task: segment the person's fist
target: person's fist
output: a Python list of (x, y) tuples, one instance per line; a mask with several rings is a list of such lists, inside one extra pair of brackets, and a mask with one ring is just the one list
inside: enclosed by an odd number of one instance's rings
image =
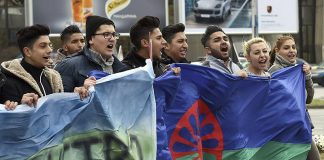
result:
[(36, 107), (38, 99), (38, 95), (34, 93), (27, 93), (25, 94), (24, 94), (21, 100), (21, 104), (27, 104), (27, 105), (32, 107)]
[(309, 64), (305, 63), (303, 65), (303, 70), (305, 73), (307, 75), (311, 73), (311, 66)]
[(15, 102), (7, 100), (4, 104), (5, 105), (5, 109), (8, 110), (14, 110), (18, 104), (19, 103)]
[(83, 86), (79, 87), (75, 87), (74, 89), (74, 92), (79, 94), (81, 100), (82, 100), (88, 96), (89, 96), (89, 92), (88, 89)]

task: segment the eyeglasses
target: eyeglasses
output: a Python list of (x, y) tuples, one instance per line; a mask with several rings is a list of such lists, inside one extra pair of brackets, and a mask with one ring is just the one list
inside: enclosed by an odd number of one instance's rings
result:
[(106, 39), (111, 39), (113, 36), (115, 39), (119, 39), (120, 34), (115, 32), (106, 32), (102, 33), (94, 34), (95, 35), (101, 35)]

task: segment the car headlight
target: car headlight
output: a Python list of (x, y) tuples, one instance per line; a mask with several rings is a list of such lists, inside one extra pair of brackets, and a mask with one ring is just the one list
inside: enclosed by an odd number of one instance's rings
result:
[(221, 6), (221, 4), (218, 4), (214, 7), (216, 8), (220, 8)]

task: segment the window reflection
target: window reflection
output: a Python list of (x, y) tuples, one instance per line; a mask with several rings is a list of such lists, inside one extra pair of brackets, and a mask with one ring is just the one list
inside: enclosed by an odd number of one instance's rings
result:
[(24, 5), (24, 0), (8, 0), (8, 6), (11, 7), (23, 7)]

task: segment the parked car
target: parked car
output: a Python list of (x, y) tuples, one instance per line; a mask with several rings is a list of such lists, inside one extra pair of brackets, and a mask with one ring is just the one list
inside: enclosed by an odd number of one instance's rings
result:
[(242, 66), (242, 69), (247, 68), (247, 67), (249, 63), (245, 57), (238, 57), (240, 65)]
[(231, 14), (231, 0), (196, 0), (194, 4), (194, 5), (193, 9), (196, 21), (196, 22), (200, 22), (202, 19), (206, 19), (215, 18), (219, 19), (222, 21), (224, 21), (225, 20), (227, 16)]
[(320, 63), (316, 68), (317, 69), (312, 68), (312, 77), (313, 83), (316, 83), (322, 86), (324, 86), (324, 62)]

